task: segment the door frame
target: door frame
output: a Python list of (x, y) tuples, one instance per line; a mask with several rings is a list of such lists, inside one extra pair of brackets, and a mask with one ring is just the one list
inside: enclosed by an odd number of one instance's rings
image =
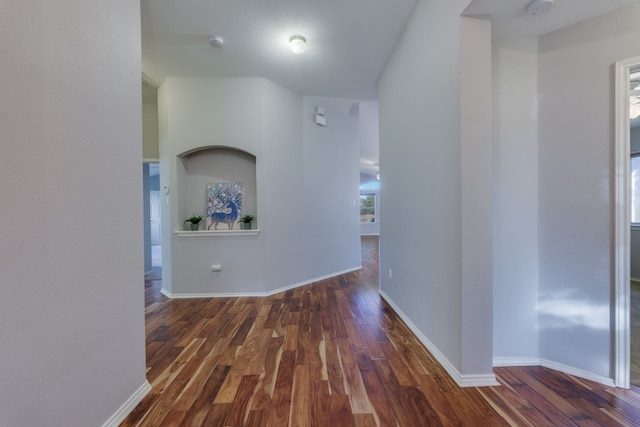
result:
[(614, 380), (617, 387), (630, 388), (630, 207), (630, 135), (629, 112), (630, 74), (631, 69), (640, 67), (640, 56), (615, 62), (615, 128), (614, 179), (614, 316), (615, 325), (614, 340)]

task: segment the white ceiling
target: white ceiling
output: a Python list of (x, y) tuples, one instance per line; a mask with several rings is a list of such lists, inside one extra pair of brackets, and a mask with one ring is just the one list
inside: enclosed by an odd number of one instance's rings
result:
[[(263, 77), (305, 95), (359, 99), (376, 99), (378, 79), (397, 43), (418, 0), (141, 0), (142, 26), (142, 66), (144, 74), (157, 85), (168, 76), (201, 77)], [(634, 0), (556, 0), (552, 10), (538, 16), (527, 16), (526, 9), (531, 0), (472, 0), (464, 14), (492, 19), (494, 36), (537, 36), (638, 1)], [(303, 35), (308, 40), (308, 49), (303, 55), (295, 55), (288, 49), (288, 39), (295, 34)], [(208, 43), (210, 35), (220, 35), (224, 40), (223, 48), (215, 48)]]
[(474, 15), (487, 16), (491, 18), (494, 37), (511, 36), (539, 36), (572, 24), (606, 13), (623, 6), (638, 2), (638, 0), (555, 0), (553, 7), (548, 12), (535, 16), (526, 15), (527, 7), (533, 0), (473, 0), (463, 14), (469, 16)]
[[(417, 0), (225, 0), (142, 0), (142, 66), (144, 74), (158, 85), (168, 76), (212, 77), (263, 77), (305, 95), (362, 99), (376, 99), (378, 78), (397, 43), (416, 4)], [(297, 34), (304, 36), (308, 42), (307, 52), (296, 56), (289, 50), (288, 39)], [(214, 48), (209, 43), (210, 35), (219, 35), (225, 40), (222, 48)]]
[[(142, 28), (142, 68), (145, 79), (157, 86), (170, 76), (193, 77), (262, 77), (305, 95), (344, 99), (346, 111), (350, 108), (352, 100), (377, 100), (377, 84), (379, 77), (399, 40), (418, 0), (141, 0)], [(465, 11), (465, 15), (491, 19), (494, 36), (537, 36), (640, 0), (555, 0), (554, 8), (540, 16), (528, 16), (525, 9), (531, 0), (473, 0)], [(362, 140), (362, 171), (373, 173), (378, 169), (378, 152), (377, 141)], [(304, 36), (308, 42), (307, 51), (301, 55), (294, 55), (288, 48), (288, 39), (295, 34)], [(209, 37), (217, 34), (224, 39), (224, 46), (217, 48), (209, 45)]]

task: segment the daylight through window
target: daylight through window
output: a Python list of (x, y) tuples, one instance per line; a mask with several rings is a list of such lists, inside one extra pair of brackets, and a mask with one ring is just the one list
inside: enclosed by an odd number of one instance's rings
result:
[(376, 222), (375, 215), (375, 194), (360, 194), (360, 222)]

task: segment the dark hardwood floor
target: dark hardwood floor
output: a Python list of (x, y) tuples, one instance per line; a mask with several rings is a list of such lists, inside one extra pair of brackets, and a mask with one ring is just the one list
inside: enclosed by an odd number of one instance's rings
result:
[(237, 298), (169, 300), (159, 293), (159, 282), (146, 283), (147, 377), (153, 389), (120, 426), (136, 426), (452, 426), (640, 426), (640, 396), (638, 387), (628, 390), (612, 388), (540, 367), (495, 368), (501, 387), (459, 388), (378, 294), (378, 239), (366, 236), (362, 240), (363, 270), (339, 276), (265, 298)]

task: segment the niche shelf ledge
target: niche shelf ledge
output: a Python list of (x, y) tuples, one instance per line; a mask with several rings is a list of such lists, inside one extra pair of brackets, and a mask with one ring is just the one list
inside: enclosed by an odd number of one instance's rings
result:
[(260, 234), (260, 229), (253, 229), (251, 230), (208, 230), (186, 231), (174, 231), (174, 235), (181, 237), (210, 237), (233, 236), (256, 236)]

